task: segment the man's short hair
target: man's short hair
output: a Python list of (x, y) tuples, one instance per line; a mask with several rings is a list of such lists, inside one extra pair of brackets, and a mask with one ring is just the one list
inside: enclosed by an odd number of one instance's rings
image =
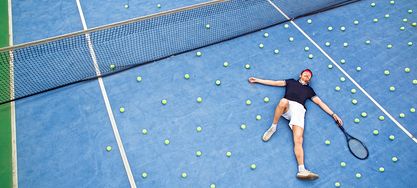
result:
[(303, 69), (305, 70), (301, 71), (300, 75), (301, 75), (305, 72), (307, 71), (308, 72), (312, 75), (311, 76), (312, 78), (313, 74), (311, 70), (309, 69)]

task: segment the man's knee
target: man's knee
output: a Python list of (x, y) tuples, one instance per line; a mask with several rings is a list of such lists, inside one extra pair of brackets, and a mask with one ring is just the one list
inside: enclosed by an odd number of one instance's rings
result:
[(283, 98), (282, 98), (279, 103), (278, 106), (282, 108), (286, 108), (287, 107), (289, 103), (287, 99)]

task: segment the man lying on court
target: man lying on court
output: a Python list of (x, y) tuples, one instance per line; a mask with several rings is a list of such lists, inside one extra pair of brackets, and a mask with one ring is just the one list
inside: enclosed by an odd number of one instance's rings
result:
[(262, 138), (264, 142), (268, 141), (275, 132), (277, 128), (278, 121), (281, 115), (286, 119), (290, 121), (288, 126), (292, 129), (293, 135), (294, 147), (294, 151), (298, 165), (298, 169), (297, 178), (302, 179), (313, 180), (318, 178), (318, 175), (305, 169), (304, 164), (304, 154), (302, 145), (303, 141), (304, 121), (306, 109), (304, 105), (306, 100), (310, 99), (327, 113), (332, 116), (337, 123), (341, 126), (344, 124), (340, 117), (333, 112), (316, 94), (313, 89), (308, 85), (313, 75), (311, 70), (305, 69), (300, 74), (298, 81), (294, 79), (280, 80), (275, 81), (271, 80), (265, 80), (252, 77), (248, 78), (250, 83), (258, 83), (273, 86), (286, 86), (285, 96), (280, 101), (275, 110), (273, 122), (269, 129), (264, 134)]

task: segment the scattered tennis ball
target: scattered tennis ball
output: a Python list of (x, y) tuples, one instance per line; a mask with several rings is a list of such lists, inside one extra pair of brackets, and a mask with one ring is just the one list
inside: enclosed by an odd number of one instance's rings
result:
[(307, 21), (308, 24), (311, 24), (312, 22), (311, 18), (310, 20), (309, 18)]
[(147, 178), (148, 176), (149, 175), (145, 172), (142, 173), (142, 178)]
[(196, 52), (196, 56), (198, 56), (198, 57), (202, 56), (202, 52), (198, 52), (200, 51)]
[(325, 140), (325, 144), (328, 145), (330, 145), (331, 141), (330, 143), (330, 140)]
[(373, 20), (374, 23), (377, 23), (378, 21), (377, 17), (376, 19), (375, 17)]
[(366, 40), (365, 43), (366, 44), (368, 45), (372, 42), (370, 40)]
[(257, 115), (256, 118), (256, 120), (261, 120), (262, 116), (261, 118), (261, 115)]
[(267, 97), (264, 97), (264, 102), (267, 103), (271, 100)]
[(416, 21), (415, 23), (414, 21), (411, 25), (414, 27), (416, 27), (417, 25)]
[(305, 51), (309, 51), (309, 47), (305, 47), (304, 50)]
[(349, 44), (346, 42), (344, 42), (343, 45), (344, 47), (348, 47)]
[(381, 115), (381, 117), (380, 115), (378, 119), (382, 121), (386, 118), (385, 117)]
[(390, 49), (394, 46), (392, 44), (388, 44), (387, 47), (389, 49)]
[(216, 188), (216, 185), (215, 184), (211, 184), (210, 187), (211, 188)]
[(405, 29), (404, 25), (403, 27), (402, 25), (400, 28), (401, 31), (404, 31)]
[(408, 73), (412, 70), (411, 69), (407, 67), (407, 68), (404, 69), (405, 72)]
[(157, 4), (157, 8), (161, 8), (161, 4)]
[(380, 134), (379, 133), (379, 131), (377, 130), (373, 130), (373, 134), (376, 135)]
[(314, 57), (314, 55), (313, 54), (309, 54), (308, 57), (309, 59), (313, 59)]
[(394, 135), (390, 135), (389, 138), (392, 142), (395, 138), (395, 136)]
[(413, 41), (412, 43), (411, 41), (407, 43), (409, 45), (407, 46), (412, 46), (413, 45)]
[(340, 30), (343, 32), (347, 29), (343, 26), (339, 28), (341, 29)]
[(341, 59), (340, 62), (341, 64), (345, 64), (346, 62), (346, 60), (345, 59)]
[(353, 24), (354, 22), (354, 25), (358, 25), (359, 23), (359, 21), (358, 20), (354, 20)]
[(361, 115), (363, 117), (367, 117), (367, 113), (366, 112), (362, 112)]
[(112, 69), (113, 71), (116, 67), (116, 65), (112, 64), (110, 66), (111, 71)]
[(399, 116), (400, 118), (404, 118), (405, 116), (405, 114), (404, 113), (400, 113)]
[(256, 164), (251, 164), (250, 167), (253, 171), (254, 170), (256, 169)]
[(335, 187), (340, 187), (341, 185), (341, 183), (339, 182), (335, 182), (334, 186), (335, 184)]
[(416, 113), (416, 109), (412, 107), (411, 109), (410, 107), (410, 112), (414, 113), (415, 111)]
[(106, 151), (110, 152), (112, 149), (112, 147), (111, 146), (107, 146), (106, 149)]
[(410, 14), (414, 13), (413, 12), (412, 8), (411, 10), (410, 8), (407, 12)]
[(334, 68), (333, 67), (333, 65), (329, 64), (328, 67), (330, 69)]
[(167, 100), (165, 99), (164, 99), (160, 102), (164, 105), (168, 104), (167, 103)]
[(351, 93), (354, 94), (357, 92), (356, 89), (352, 88), (354, 89), (351, 89)]
[(393, 158), (392, 156), (392, 161), (395, 162), (399, 161), (398, 160), (398, 158), (394, 156)]
[(250, 69), (251, 66), (248, 64), (246, 64), (245, 67), (246, 69)]
[(170, 143), (171, 142), (167, 139), (165, 139), (164, 142), (165, 145), (169, 145)]
[(125, 3), (124, 8), (128, 9), (130, 7), (128, 6), (130, 5), (126, 4)]
[(240, 128), (243, 130), (244, 128), (245, 130), (247, 126), (245, 125), (247, 124), (241, 124)]
[(387, 75), (391, 74), (390, 73), (390, 71), (388, 70), (384, 70), (384, 74)]
[(408, 22), (408, 20), (409, 19), (405, 18), (401, 21), (406, 22)]
[(199, 157), (203, 154), (202, 153), (201, 151), (197, 151), (196, 154), (197, 157)]
[(395, 3), (395, 1), (391, 0), (390, 3), (392, 5), (396, 4)]
[(332, 31), (333, 29), (332, 25), (331, 27), (330, 25), (327, 29), (329, 30), (327, 31)]
[(357, 73), (358, 72), (361, 71), (362, 68), (359, 66), (357, 67), (356, 68)]
[(417, 85), (417, 79), (415, 79), (411, 82), (415, 85)]
[(259, 44), (259, 48), (264, 48), (264, 44), (260, 43), (262, 44)]
[(356, 105), (358, 102), (356, 99), (352, 99), (352, 104)]
[(190, 77), (190, 75), (189, 74), (185, 74), (184, 77), (184, 78), (188, 80)]
[(355, 118), (354, 121), (355, 123), (359, 123), (360, 121), (360, 119), (359, 118)]
[(390, 86), (389, 89), (391, 92), (395, 91), (395, 87), (394, 86)]
[(389, 18), (391, 16), (389, 14), (385, 14), (384, 16), (385, 18)]
[(197, 132), (201, 132), (202, 131), (202, 127), (199, 126), (196, 128)]
[(346, 163), (344, 162), (342, 162), (340, 163), (341, 167), (346, 167)]
[(340, 77), (340, 81), (343, 82), (345, 81), (345, 78), (344, 77)]
[(182, 178), (186, 178), (187, 177), (187, 173), (183, 172), (181, 175)]
[(138, 82), (141, 82), (142, 81), (142, 77), (140, 76), (138, 76), (137, 79)]
[(210, 27), (210, 24), (206, 24), (205, 27), (206, 29), (210, 29), (211, 25)]
[(263, 36), (264, 36), (266, 39), (269, 35), (266, 31)]
[(284, 28), (289, 28), (289, 25), (288, 24), (284, 24)]
[(289, 37), (289, 41), (292, 42), (294, 41), (294, 37)]
[(221, 85), (221, 81), (220, 80), (216, 80), (215, 83), (217, 86)]
[(332, 44), (330, 42), (326, 42), (325, 45), (326, 46), (328, 47)]
[(122, 113), (125, 112), (125, 108), (124, 107), (120, 107), (119, 111)]
[(358, 177), (358, 179), (362, 177), (363, 176), (359, 173), (356, 173), (355, 175), (357, 179)]
[(223, 65), (224, 67), (228, 67), (229, 65), (229, 63), (228, 62), (224, 62)]
[(200, 97), (198, 97), (197, 100), (198, 103), (200, 103), (204, 100)]
[(229, 150), (227, 153), (226, 151), (226, 156), (229, 157), (231, 157), (232, 154)]
[(371, 7), (375, 7), (376, 5), (377, 4), (373, 2), (372, 4), (371, 2)]
[(380, 167), (379, 170), (379, 172), (384, 172), (385, 171), (384, 167)]
[(338, 86), (336, 86), (335, 89), (336, 91), (340, 91), (342, 89)]
[(277, 49), (275, 49), (274, 52), (274, 54), (279, 54), (279, 50)]
[(247, 99), (249, 100), (246, 100), (246, 105), (251, 105), (251, 100)]
[(142, 134), (145, 135), (148, 133), (147, 129), (142, 129)]

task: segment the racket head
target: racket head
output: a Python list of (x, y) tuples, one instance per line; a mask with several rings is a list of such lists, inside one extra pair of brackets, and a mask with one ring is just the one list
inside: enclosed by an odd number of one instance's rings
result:
[(359, 140), (353, 137), (350, 137), (347, 142), (348, 147), (350, 152), (357, 158), (361, 160), (364, 160), (368, 158), (369, 156), (369, 152), (367, 148), (364, 143), (363, 143)]

